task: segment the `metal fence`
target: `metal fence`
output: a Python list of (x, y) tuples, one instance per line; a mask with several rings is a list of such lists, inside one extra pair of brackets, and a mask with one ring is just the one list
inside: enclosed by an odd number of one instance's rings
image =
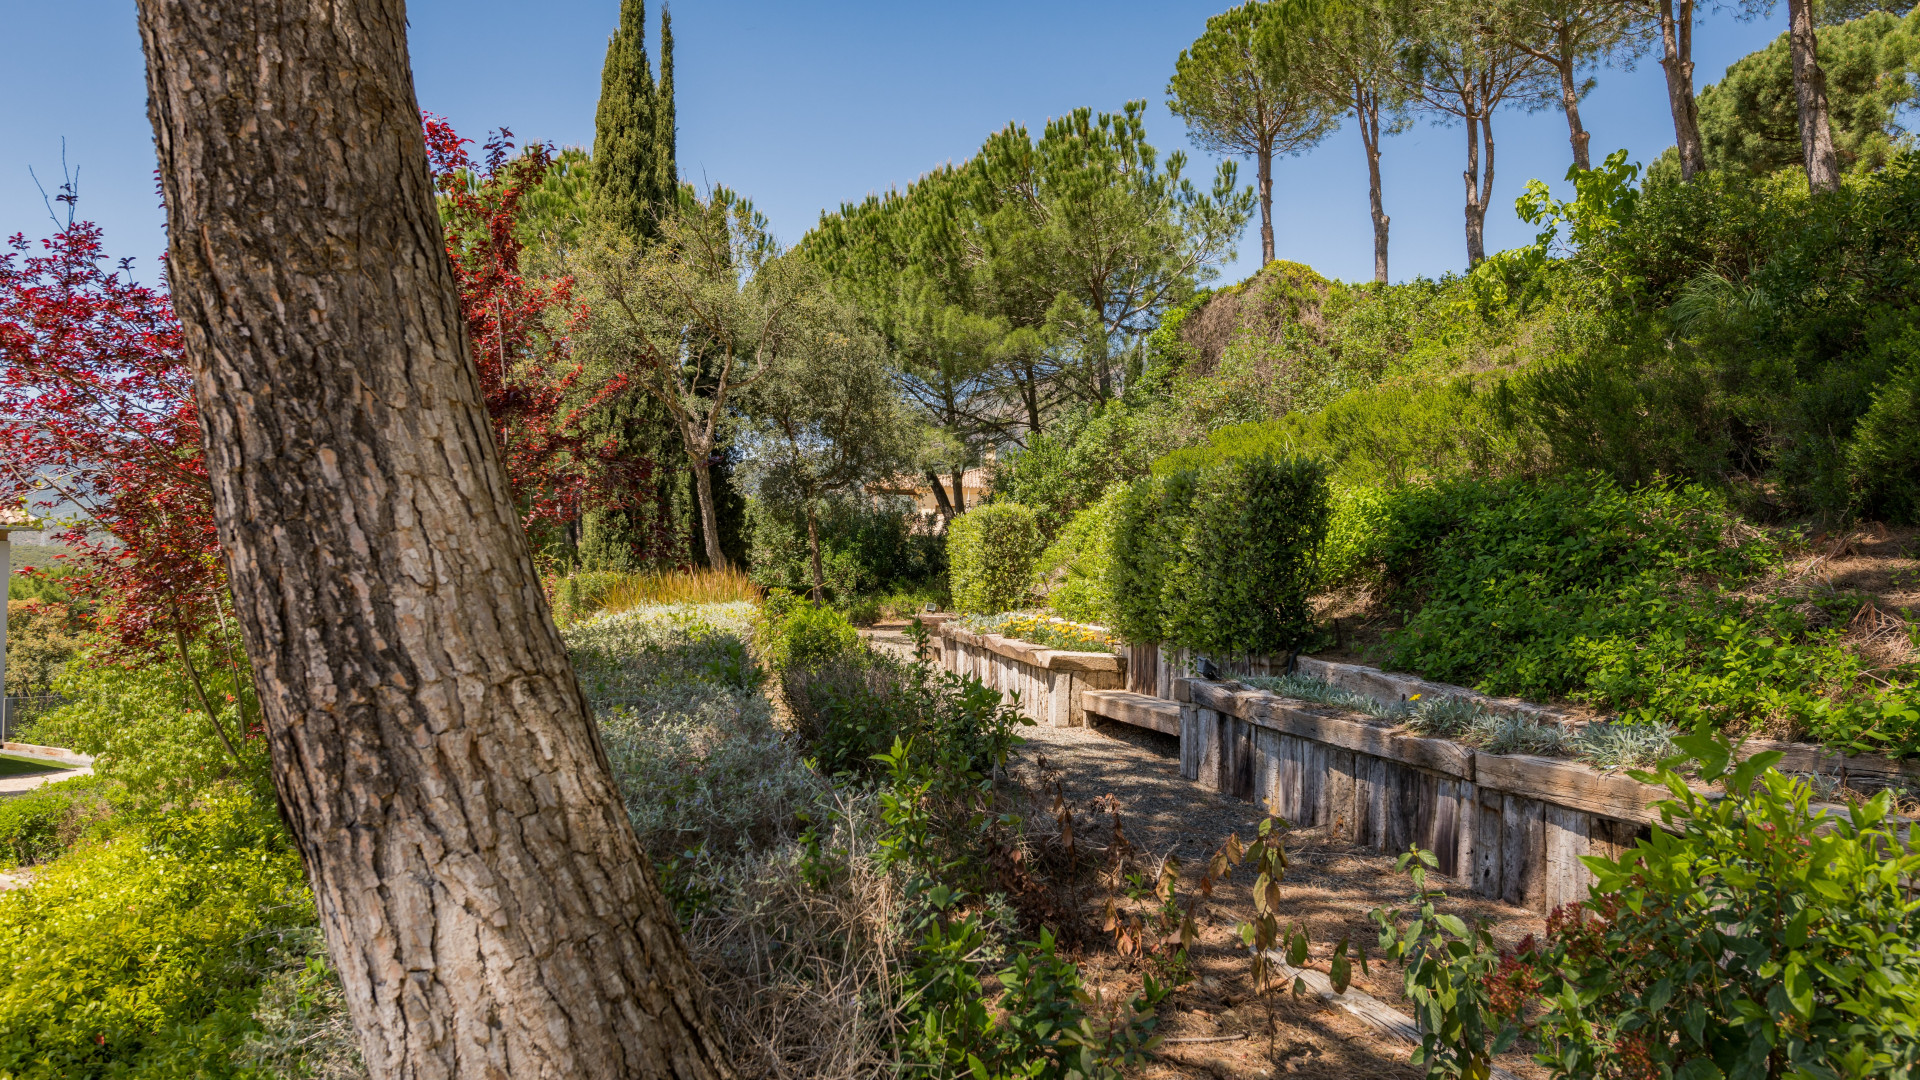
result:
[(0, 742), (14, 741), (15, 732), (43, 713), (48, 712), (66, 703), (66, 699), (60, 695), (49, 693), (33, 695), (7, 695), (0, 698)]

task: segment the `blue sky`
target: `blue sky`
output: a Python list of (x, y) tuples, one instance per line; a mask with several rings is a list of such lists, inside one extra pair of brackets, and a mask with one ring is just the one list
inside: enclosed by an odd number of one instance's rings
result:
[[(1163, 152), (1187, 148), (1184, 127), (1164, 107), (1164, 87), (1176, 55), (1229, 0), (978, 1), (971, 4), (683, 0), (674, 8), (682, 174), (694, 183), (722, 182), (751, 196), (787, 242), (798, 240), (823, 209), (901, 184), (943, 161), (964, 159), (1009, 119), (1037, 127), (1080, 105), (1116, 112), (1131, 97), (1149, 100), (1148, 136)], [(135, 257), (146, 278), (163, 246), (133, 0), (0, 1), (0, 161), (0, 233), (42, 236), (51, 226), (29, 168), (52, 190), (59, 184), (63, 137), (68, 165), (80, 169), (83, 214), (101, 223), (114, 254)], [(601, 63), (619, 0), (419, 0), (410, 5), (411, 43), (420, 102), (474, 136), (504, 124), (521, 137), (590, 145)], [(1308, 155), (1276, 166), (1278, 254), (1347, 280), (1370, 278), (1372, 262), (1365, 169), (1357, 136), (1345, 129)], [(1383, 161), (1395, 280), (1462, 268), (1464, 132), (1423, 121), (1387, 142)], [(1496, 191), (1487, 229), (1490, 249), (1522, 244), (1532, 232), (1512, 215), (1512, 201), (1532, 176), (1560, 181), (1571, 157), (1559, 112), (1509, 112), (1496, 119)], [(1596, 160), (1618, 147), (1647, 162), (1673, 141), (1660, 68), (1649, 58), (1632, 71), (1606, 70), (1583, 109)], [(1757, 24), (1713, 13), (1696, 34), (1697, 74), (1702, 85), (1784, 29), (1785, 4)], [(1237, 280), (1258, 265), (1258, 229), (1250, 228), (1225, 279)], [(1195, 175), (1210, 178), (1213, 159), (1190, 152)]]

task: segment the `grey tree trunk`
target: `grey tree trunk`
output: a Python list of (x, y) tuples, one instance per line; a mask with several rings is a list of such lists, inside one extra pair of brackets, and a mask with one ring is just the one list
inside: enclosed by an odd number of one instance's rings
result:
[(1390, 219), (1384, 210), (1382, 181), (1380, 168), (1381, 152), (1380, 141), (1379, 100), (1377, 95), (1370, 95), (1362, 88), (1355, 98), (1356, 102), (1368, 103), (1355, 108), (1368, 164), (1370, 208), (1374, 237), (1374, 281), (1383, 284), (1389, 281), (1388, 260), (1388, 247)]
[(196, 385), (220, 533), (264, 715), (280, 798), (304, 862), (371, 1073), (383, 1078), (727, 1077), (722, 1047), (704, 1020), (702, 988), (610, 777), (607, 759), (544, 601), (493, 439), (436, 215), (410, 72), (402, 0), (139, 0), (139, 20), (169, 228), (169, 276)]
[(717, 518), (717, 505), (713, 492), (710, 451), (692, 459), (691, 465), (695, 478), (695, 493), (702, 519), (702, 536), (709, 567), (716, 570), (726, 570), (730, 565), (720, 544), (719, 525)]
[(1706, 168), (1703, 143), (1699, 127), (1697, 104), (1693, 89), (1694, 64), (1691, 58), (1691, 40), (1693, 17), (1693, 0), (1656, 0), (1656, 11), (1662, 39), (1662, 58), (1660, 62), (1667, 86), (1683, 180), (1689, 181)]
[(939, 514), (944, 521), (951, 521), (955, 514), (948, 496), (944, 481), (933, 469), (926, 469), (923, 474), (929, 483), (936, 505)]
[(1810, 188), (1814, 192), (1834, 192), (1840, 187), (1840, 175), (1831, 133), (1824, 73), (1817, 60), (1815, 27), (1809, 0), (1789, 0), (1789, 46), (1797, 101), (1804, 162)]
[(1262, 265), (1272, 262), (1275, 257), (1275, 238), (1272, 207), (1272, 165), (1273, 151), (1272, 140), (1268, 139), (1256, 154), (1258, 192), (1261, 210)]
[(1579, 94), (1574, 75), (1574, 65), (1571, 47), (1566, 40), (1566, 30), (1562, 28), (1562, 47), (1554, 66), (1559, 79), (1564, 113), (1568, 126), (1574, 166), (1581, 171), (1590, 170), (1590, 134), (1584, 129), (1579, 112)]
[(813, 583), (811, 598), (815, 605), (824, 604), (824, 574), (814, 501), (809, 497), (806, 512), (811, 568)]
[[(1468, 118), (1465, 123), (1468, 140), (1468, 164), (1463, 173), (1466, 194), (1465, 215), (1466, 242), (1470, 268), (1485, 260), (1484, 225), (1493, 182), (1494, 150), (1489, 117)], [(1485, 147), (1484, 169), (1481, 163), (1481, 144), (1484, 138)]]

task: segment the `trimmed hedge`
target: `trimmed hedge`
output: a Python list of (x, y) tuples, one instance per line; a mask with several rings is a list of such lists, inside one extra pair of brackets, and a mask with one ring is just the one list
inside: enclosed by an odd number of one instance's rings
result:
[(1276, 654), (1299, 647), (1315, 630), (1308, 601), (1317, 582), (1317, 553), (1328, 532), (1329, 504), (1325, 468), (1311, 458), (1262, 456), (1203, 473), (1185, 538), (1184, 590), (1176, 600), (1176, 643), (1218, 656), (1235, 653)]
[(1108, 588), (1113, 599), (1115, 629), (1131, 642), (1161, 641), (1218, 655), (1279, 653), (1299, 647), (1314, 633), (1308, 600), (1318, 580), (1318, 552), (1327, 535), (1330, 512), (1325, 468), (1310, 458), (1264, 455), (1228, 461), (1204, 472), (1184, 471), (1137, 481), (1119, 502), (1111, 545)]
[(991, 614), (1027, 607), (1032, 590), (1035, 565), (1045, 546), (1035, 513), (1029, 508), (1013, 502), (998, 502), (976, 507), (951, 522), (947, 539), (952, 597), (955, 610), (962, 613)]
[(1164, 630), (1169, 620), (1166, 598), (1176, 592), (1170, 582), (1179, 577), (1183, 538), (1198, 480), (1196, 472), (1184, 471), (1136, 480), (1118, 502), (1111, 540), (1107, 590), (1112, 602), (1113, 629), (1129, 642), (1152, 642), (1168, 640)]

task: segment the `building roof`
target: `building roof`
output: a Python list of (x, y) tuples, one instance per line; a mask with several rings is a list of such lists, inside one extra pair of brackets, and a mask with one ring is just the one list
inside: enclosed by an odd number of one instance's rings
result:
[(0, 506), (0, 531), (11, 529), (37, 529), (40, 525), (40, 521), (28, 513), (24, 508)]

